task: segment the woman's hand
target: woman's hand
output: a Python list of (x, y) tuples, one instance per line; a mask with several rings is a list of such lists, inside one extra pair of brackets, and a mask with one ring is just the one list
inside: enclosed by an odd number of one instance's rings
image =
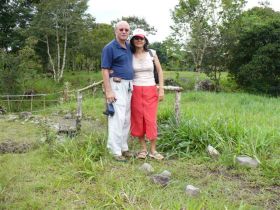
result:
[(164, 99), (164, 89), (163, 88), (159, 88), (158, 93), (159, 97), (159, 101), (163, 101)]

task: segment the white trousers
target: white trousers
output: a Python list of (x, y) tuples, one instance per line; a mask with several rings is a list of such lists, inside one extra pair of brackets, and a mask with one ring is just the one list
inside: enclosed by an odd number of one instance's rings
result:
[(111, 77), (110, 81), (111, 87), (115, 94), (117, 100), (113, 104), (115, 112), (114, 116), (108, 116), (108, 138), (107, 147), (113, 155), (121, 155), (123, 151), (128, 151), (128, 142), (130, 127), (131, 105), (132, 87), (132, 81), (128, 80), (122, 80), (120, 83), (114, 82)]

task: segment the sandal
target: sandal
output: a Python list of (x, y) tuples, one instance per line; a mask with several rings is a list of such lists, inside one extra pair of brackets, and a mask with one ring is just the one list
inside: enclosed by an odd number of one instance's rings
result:
[(137, 155), (137, 159), (146, 159), (146, 158), (148, 154), (148, 152), (143, 150), (144, 151), (140, 151)]
[(160, 160), (164, 159), (164, 156), (159, 153), (156, 151), (153, 153), (149, 153), (149, 157), (154, 158), (152, 159)]

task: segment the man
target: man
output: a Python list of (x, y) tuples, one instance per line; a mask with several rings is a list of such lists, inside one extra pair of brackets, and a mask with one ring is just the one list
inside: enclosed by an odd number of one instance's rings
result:
[(132, 90), (133, 69), (132, 66), (132, 54), (127, 40), (129, 35), (130, 27), (126, 21), (119, 21), (115, 27), (115, 38), (103, 48), (101, 62), (103, 81), (107, 103), (113, 103), (114, 111), (115, 111), (114, 115), (108, 117), (108, 138), (107, 147), (114, 156), (117, 161), (126, 161), (126, 157), (132, 156), (128, 149), (128, 142), (130, 126), (130, 109)]

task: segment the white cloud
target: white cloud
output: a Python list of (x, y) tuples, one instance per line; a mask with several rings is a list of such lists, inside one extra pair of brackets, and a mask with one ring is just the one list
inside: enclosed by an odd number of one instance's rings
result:
[(89, 0), (89, 13), (93, 15), (98, 23), (109, 23), (113, 20), (119, 19), (123, 16), (137, 16), (145, 19), (149, 25), (156, 27), (157, 32), (156, 36), (150, 36), (149, 39), (151, 41), (162, 41), (170, 32), (169, 27), (172, 23), (170, 10), (174, 8), (178, 1), (179, 0), (143, 0), (139, 1), (129, 0), (120, 0), (116, 1), (110, 0)]
[[(89, 8), (88, 12), (93, 15), (98, 23), (109, 23), (113, 20), (119, 19), (123, 16), (137, 16), (143, 18), (145, 18), (148, 24), (155, 27), (157, 30), (157, 34), (154, 36), (150, 36), (149, 39), (151, 41), (161, 41), (165, 39), (171, 32), (170, 25), (172, 25), (171, 14), (170, 10), (173, 10), (175, 6), (178, 2), (178, 0), (115, 0), (89, 0)], [(271, 7), (276, 10), (280, 11), (280, 0), (269, 0)], [(248, 0), (247, 9), (258, 5), (259, 0)]]

